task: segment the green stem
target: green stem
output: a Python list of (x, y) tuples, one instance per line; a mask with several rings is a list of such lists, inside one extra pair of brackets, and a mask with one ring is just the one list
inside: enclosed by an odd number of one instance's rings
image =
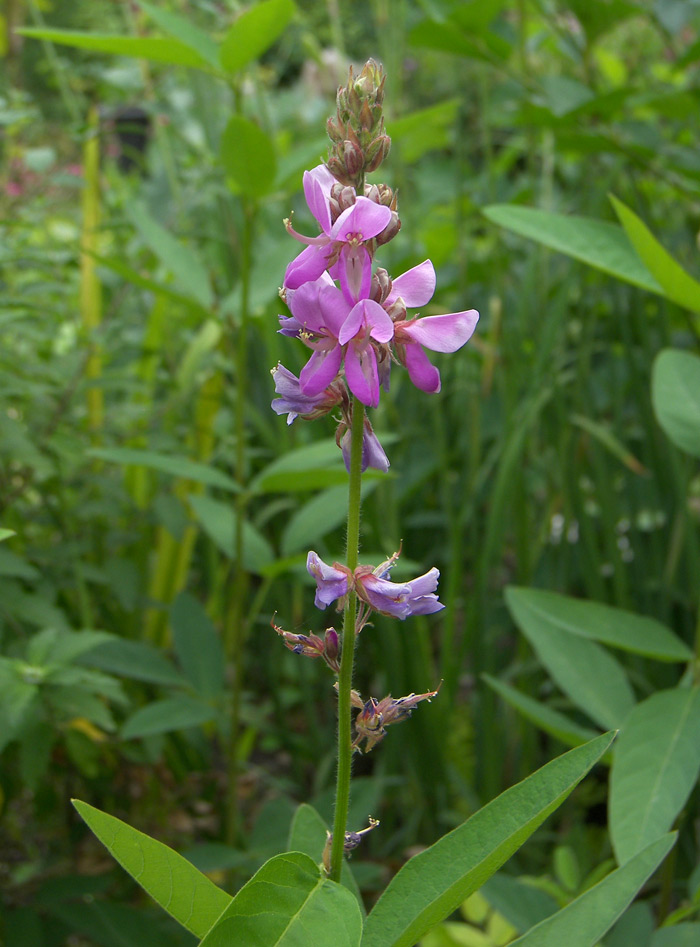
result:
[[(336, 882), (340, 881), (343, 858), (343, 851), (349, 805), (352, 753), (351, 693), (356, 630), (357, 600), (355, 592), (351, 591), (347, 598), (343, 622), (342, 649), (338, 687), (338, 766), (330, 877)], [(364, 422), (364, 405), (354, 397), (353, 403), (346, 556), (347, 567), (353, 572), (358, 565), (361, 498), (361, 471)]]

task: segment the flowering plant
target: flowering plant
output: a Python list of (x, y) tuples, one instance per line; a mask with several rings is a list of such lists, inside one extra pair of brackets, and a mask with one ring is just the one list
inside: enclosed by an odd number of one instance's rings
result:
[[(390, 388), (391, 367), (405, 367), (413, 384), (426, 393), (440, 392), (440, 374), (425, 352), (456, 353), (471, 337), (479, 315), (473, 309), (442, 315), (408, 317), (408, 310), (425, 306), (434, 294), (436, 277), (429, 259), (393, 279), (376, 261), (377, 251), (400, 233), (397, 196), (386, 184), (368, 184), (365, 174), (378, 170), (391, 149), (382, 114), (385, 78), (381, 67), (371, 60), (338, 91), (337, 115), (327, 123), (331, 144), (327, 162), (304, 175), (304, 194), (321, 233), (305, 238), (286, 220), (288, 234), (307, 245), (287, 268), (281, 293), (292, 315), (280, 315), (280, 332), (306, 346), (312, 353), (298, 378), (280, 364), (273, 371), (276, 395), (271, 407), (291, 423), (297, 418), (315, 420), (338, 410), (336, 439), (349, 474), (347, 545), (343, 562), (325, 563), (315, 551), (308, 552), (307, 569), (316, 586), (315, 605), (323, 611), (334, 605), (343, 615), (341, 631), (329, 626), (324, 635), (296, 633), (272, 623), (289, 651), (322, 661), (337, 678), (338, 732), (336, 803), (332, 832), (309, 805), (300, 806), (281, 854), (274, 856), (232, 897), (175, 852), (110, 816), (78, 801), (75, 806), (113, 855), (166, 910), (199, 939), (201, 947), (297, 945), (308, 947), (411, 947), (483, 884), (555, 809), (610, 747), (614, 735), (606, 733), (562, 755), (484, 807), (401, 868), (367, 915), (346, 858), (379, 823), (369, 815), (366, 828), (347, 826), (353, 754), (371, 751), (384, 739), (388, 726), (407, 719), (418, 704), (438, 697), (439, 686), (402, 697), (364, 698), (351, 686), (357, 639), (376, 613), (404, 620), (441, 611), (436, 567), (405, 583), (390, 580), (398, 552), (376, 566), (359, 562), (361, 475), (369, 465), (385, 472), (390, 464), (366, 414)], [(593, 947), (673, 845), (673, 834), (659, 838), (566, 907), (518, 938), (518, 945), (565, 944), (570, 947)]]

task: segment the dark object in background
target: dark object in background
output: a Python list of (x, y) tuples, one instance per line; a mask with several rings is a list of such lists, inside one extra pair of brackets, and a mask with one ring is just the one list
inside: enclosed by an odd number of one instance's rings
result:
[(116, 158), (119, 171), (124, 174), (135, 172), (145, 175), (145, 156), (152, 125), (152, 117), (147, 111), (138, 106), (125, 106), (114, 109), (105, 117), (114, 130), (118, 147)]

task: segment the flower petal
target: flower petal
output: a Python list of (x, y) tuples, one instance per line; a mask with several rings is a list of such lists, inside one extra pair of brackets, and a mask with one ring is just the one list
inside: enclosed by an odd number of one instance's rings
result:
[(328, 260), (328, 242), (319, 246), (307, 246), (288, 266), (285, 273), (284, 286), (294, 291), (307, 282), (317, 280), (326, 269)]
[(305, 170), (303, 177), (303, 186), (306, 199), (309, 208), (325, 234), (329, 235), (331, 228), (331, 220), (329, 202), (330, 190), (335, 180), (332, 175), (324, 165), (319, 165), (310, 172)]
[(438, 369), (434, 367), (418, 344), (405, 344), (405, 362), (411, 380), (415, 386), (427, 393), (439, 393), (441, 386), (440, 375)]
[(353, 394), (365, 405), (371, 407), (377, 407), (379, 402), (379, 386), (376, 357), (372, 347), (355, 346), (352, 342), (348, 346), (345, 357), (345, 372), (347, 385)]
[(338, 271), (338, 276), (344, 296), (351, 305), (364, 298), (369, 296), (372, 275), (371, 270), (371, 258), (365, 246), (353, 247), (348, 245), (344, 248), (339, 260)]
[(325, 563), (314, 551), (310, 551), (307, 556), (307, 571), (316, 580), (317, 588), (315, 599), (316, 606), (322, 610), (336, 600), (346, 595), (348, 591), (348, 573)]
[(351, 237), (358, 235), (361, 240), (368, 240), (380, 233), (388, 224), (391, 219), (391, 212), (389, 208), (375, 203), (367, 198), (363, 197), (357, 197), (355, 204), (343, 211), (334, 224), (331, 231), (331, 239), (339, 241), (346, 241)]
[(387, 308), (401, 296), (407, 308), (421, 307), (427, 304), (434, 294), (436, 283), (436, 274), (432, 263), (429, 259), (410, 269), (392, 281), (391, 291), (384, 304)]
[(300, 374), (300, 383), (302, 393), (307, 396), (314, 396), (319, 394), (333, 382), (341, 365), (342, 357), (342, 348), (336, 344), (330, 349), (317, 348), (312, 355)]
[(401, 323), (401, 335), (408, 335), (414, 341), (434, 351), (446, 353), (455, 352), (465, 344), (473, 333), (480, 315), (475, 309), (456, 313), (425, 317)]

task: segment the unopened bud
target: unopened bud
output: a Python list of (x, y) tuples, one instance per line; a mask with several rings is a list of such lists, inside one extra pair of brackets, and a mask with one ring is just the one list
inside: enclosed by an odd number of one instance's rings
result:
[(366, 150), (365, 165), (365, 171), (370, 172), (375, 171), (382, 163), (388, 155), (390, 150), (391, 140), (388, 135), (381, 135), (370, 143)]
[(381, 305), (391, 292), (392, 282), (386, 269), (378, 267), (372, 278), (370, 292), (370, 298)]
[(347, 139), (343, 144), (343, 161), (347, 176), (350, 178), (357, 176), (362, 172), (364, 165), (364, 155), (360, 144)]
[(378, 246), (384, 245), (394, 238), (397, 235), (401, 228), (401, 222), (396, 211), (392, 211), (392, 216), (389, 223), (379, 235), (375, 238)]

